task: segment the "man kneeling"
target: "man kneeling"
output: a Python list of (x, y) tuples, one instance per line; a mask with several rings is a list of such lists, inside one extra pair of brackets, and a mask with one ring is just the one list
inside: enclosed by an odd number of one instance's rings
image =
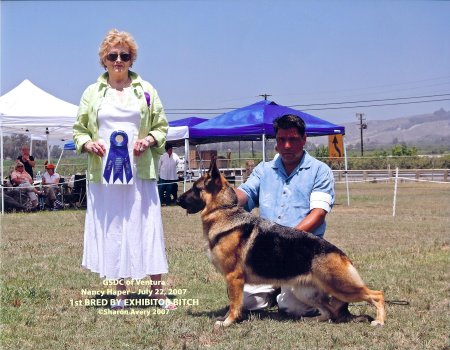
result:
[[(326, 228), (325, 217), (334, 204), (334, 178), (331, 169), (324, 163), (312, 157), (304, 148), (306, 142), (305, 123), (300, 117), (293, 115), (285, 115), (274, 120), (273, 124), (276, 135), (276, 150), (280, 155), (270, 162), (262, 162), (256, 166), (248, 180), (235, 190), (240, 204), (250, 211), (255, 207), (259, 205), (260, 216), (282, 225), (313, 233), (315, 236), (323, 237)], [(276, 299), (280, 310), (296, 316), (314, 316), (315, 310), (301, 302), (297, 296), (299, 291), (292, 291), (291, 287), (281, 287), (281, 292), (278, 296), (274, 295), (279, 289), (269, 285), (262, 285), (256, 286), (245, 284), (244, 289), (243, 310), (256, 310), (271, 306)]]

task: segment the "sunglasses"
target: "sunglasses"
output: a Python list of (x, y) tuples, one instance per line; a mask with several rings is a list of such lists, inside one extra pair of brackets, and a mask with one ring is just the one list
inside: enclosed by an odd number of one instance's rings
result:
[(131, 54), (127, 53), (119, 53), (121, 54), (115, 53), (109, 53), (106, 57), (108, 61), (115, 62), (120, 55), (120, 57), (121, 61), (126, 62), (130, 61), (131, 59)]
[(19, 166), (16, 167), (18, 168), (23, 168), (24, 166), (23, 165), (19, 165)]

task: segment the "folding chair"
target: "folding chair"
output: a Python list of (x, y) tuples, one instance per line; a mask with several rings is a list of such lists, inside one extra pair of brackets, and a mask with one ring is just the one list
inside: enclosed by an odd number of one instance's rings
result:
[(63, 177), (60, 177), (58, 186), (59, 190), (56, 196), (55, 207), (55, 208), (60, 209), (64, 209), (65, 207), (65, 197), (67, 196), (68, 192), (68, 186)]
[(86, 175), (75, 175), (74, 180), (74, 186), (72, 192), (72, 201), (76, 203), (78, 203), (77, 207), (87, 207), (86, 198)]

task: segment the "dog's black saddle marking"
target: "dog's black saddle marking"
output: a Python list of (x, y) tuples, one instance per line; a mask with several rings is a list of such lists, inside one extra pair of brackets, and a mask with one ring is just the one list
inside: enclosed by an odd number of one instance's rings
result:
[[(222, 238), (226, 236), (230, 233), (236, 231), (237, 227), (233, 227), (232, 229), (225, 231), (222, 232), (216, 235), (214, 238), (210, 239), (209, 244), (209, 248), (212, 250), (219, 242)], [(243, 242), (246, 242), (249, 237), (250, 236), (255, 225), (252, 223), (246, 223), (242, 225), (242, 234), (241, 238)]]
[(256, 274), (266, 278), (281, 279), (291, 278), (311, 271), (312, 262), (314, 257), (320, 254), (325, 254), (333, 252), (340, 254), (344, 254), (341, 250), (325, 240), (308, 233), (291, 228), (276, 224), (270, 224), (264, 221), (261, 225), (260, 231), (255, 238), (253, 245), (249, 251), (247, 257), (247, 263)]

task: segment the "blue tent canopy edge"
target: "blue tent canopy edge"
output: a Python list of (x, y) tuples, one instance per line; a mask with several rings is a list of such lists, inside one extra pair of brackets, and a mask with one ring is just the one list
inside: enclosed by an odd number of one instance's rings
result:
[(238, 140), (261, 140), (263, 133), (267, 138), (276, 137), (272, 125), (274, 119), (283, 115), (288, 114), (298, 115), (305, 121), (306, 127), (306, 132), (308, 136), (317, 136), (339, 134), (345, 134), (345, 128), (314, 116), (285, 106), (279, 105), (272, 101), (263, 100), (254, 104), (237, 109), (223, 114), (196, 125), (190, 128), (190, 137), (191, 141), (201, 143), (208, 141), (212, 142)]

